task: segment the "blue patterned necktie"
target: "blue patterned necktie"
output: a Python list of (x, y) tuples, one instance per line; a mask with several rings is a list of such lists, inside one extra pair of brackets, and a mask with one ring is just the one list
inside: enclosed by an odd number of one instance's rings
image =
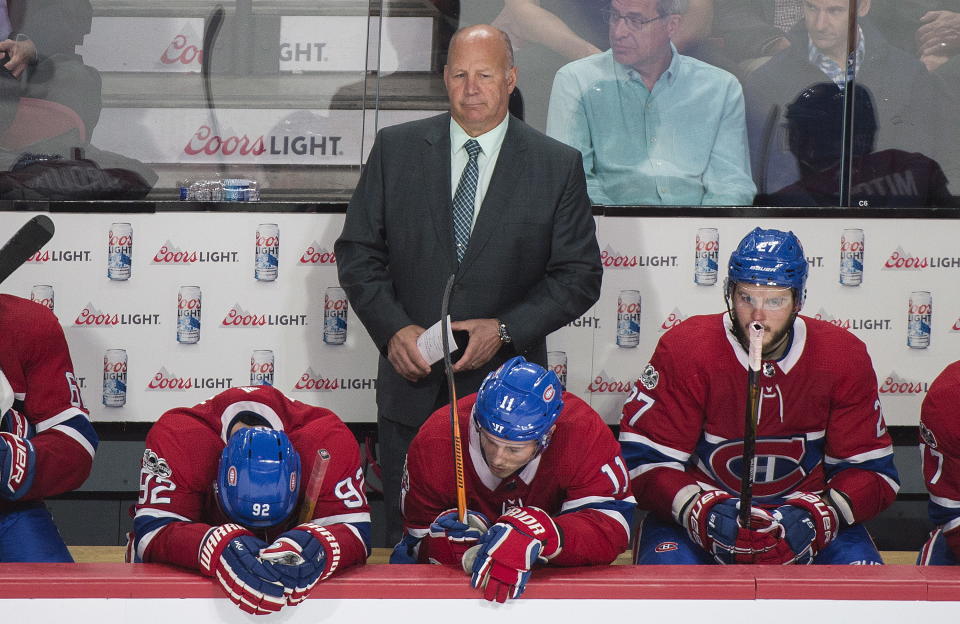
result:
[(480, 144), (474, 139), (469, 139), (464, 145), (469, 157), (460, 179), (453, 199), (454, 219), (454, 230), (458, 261), (462, 261), (467, 247), (471, 232), (473, 219), (475, 198), (478, 182), (478, 156), (481, 151)]

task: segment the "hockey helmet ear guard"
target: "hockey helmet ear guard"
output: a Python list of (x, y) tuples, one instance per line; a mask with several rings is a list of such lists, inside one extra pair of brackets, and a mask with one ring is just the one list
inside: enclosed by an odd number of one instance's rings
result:
[(763, 285), (788, 287), (794, 290), (796, 307), (801, 308), (806, 294), (805, 286), (808, 270), (808, 265), (800, 240), (790, 231), (786, 232), (774, 229), (762, 229), (758, 227), (745, 236), (730, 256), (725, 293), (729, 297), (736, 282)]
[(301, 477), (301, 464), (299, 455), (284, 432), (259, 427), (240, 429), (230, 437), (221, 455), (215, 489), (216, 497), (221, 509), (232, 521), (249, 528), (271, 527), (281, 523), (292, 514), (297, 504)]
[(547, 446), (552, 428), (563, 406), (561, 395), (562, 387), (555, 373), (518, 356), (507, 361), (499, 368), (489, 374), (481, 385), (473, 412), (474, 419), (479, 427), (495, 437), (517, 442), (536, 440), (541, 449)]

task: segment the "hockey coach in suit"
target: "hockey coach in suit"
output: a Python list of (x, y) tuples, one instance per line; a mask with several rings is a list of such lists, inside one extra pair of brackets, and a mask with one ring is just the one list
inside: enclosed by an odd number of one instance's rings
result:
[(509, 38), (495, 27), (480, 25), (459, 30), (452, 39), (444, 75), (451, 112), (380, 130), (347, 211), (343, 231), (335, 246), (340, 280), (356, 313), (380, 351), (377, 384), (378, 424), (386, 503), (388, 544), (399, 540), (402, 528), (399, 511), (400, 482), (406, 449), (421, 424), (436, 409), (449, 401), (442, 364), (428, 365), (417, 351), (416, 337), (440, 319), (442, 294), (449, 276), (456, 275), (448, 306), (454, 331), (465, 332), (454, 368), (459, 397), (476, 391), (486, 374), (516, 354), (546, 366), (546, 335), (584, 314), (599, 297), (602, 266), (579, 152), (541, 134), (508, 113), (508, 99), (518, 79)]

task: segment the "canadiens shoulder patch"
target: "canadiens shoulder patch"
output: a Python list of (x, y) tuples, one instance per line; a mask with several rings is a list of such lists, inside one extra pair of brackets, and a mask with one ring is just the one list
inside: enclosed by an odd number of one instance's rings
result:
[(932, 431), (931, 432), (922, 421), (919, 424), (919, 431), (921, 440), (929, 447), (935, 449), (937, 448), (937, 441), (935, 436)]
[(172, 470), (167, 462), (164, 458), (160, 458), (150, 449), (146, 449), (143, 456), (142, 463), (142, 468), (146, 471), (157, 475), (164, 478), (170, 478), (172, 475)]
[(659, 381), (659, 372), (654, 368), (652, 364), (648, 363), (644, 368), (639, 377), (639, 381), (643, 385), (645, 389), (650, 390), (654, 389), (657, 385)]

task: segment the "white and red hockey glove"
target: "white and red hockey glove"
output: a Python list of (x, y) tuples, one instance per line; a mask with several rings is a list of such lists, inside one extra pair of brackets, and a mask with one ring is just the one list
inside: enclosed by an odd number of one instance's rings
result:
[(0, 432), (0, 500), (16, 501), (21, 498), (29, 491), (33, 481), (35, 470), (35, 452), (32, 443), (25, 438), (6, 432)]
[(325, 527), (309, 522), (297, 526), (279, 536), (274, 543), (259, 551), (260, 559), (277, 574), (284, 589), (286, 604), (295, 605), (306, 599), (313, 587), (320, 581), (330, 577), (336, 570), (340, 561), (340, 545), (334, 535)]
[(284, 586), (280, 581), (279, 575), (259, 560), (257, 555), (266, 544), (238, 524), (226, 524), (214, 527), (208, 531), (201, 543), (198, 559), (202, 574), (216, 578), (232, 602), (248, 613), (260, 615), (279, 611), (286, 603), (284, 596)]
[(818, 553), (835, 539), (840, 525), (838, 511), (817, 494), (799, 492), (789, 495), (786, 499), (785, 504), (777, 508), (773, 513), (783, 528), (785, 533), (783, 540), (789, 546), (791, 557), (786, 557), (778, 563), (810, 564)]
[(561, 552), (563, 539), (560, 529), (546, 512), (536, 507), (516, 507), (507, 511), (481, 538), (474, 558), (473, 553), (466, 554), (463, 560), (465, 570), (471, 574), (471, 585), (475, 588), (483, 588), (485, 600), (503, 603), (508, 598), (518, 598), (523, 592), (533, 566), (539, 560), (548, 561)]
[(457, 509), (448, 509), (438, 515), (429, 528), (429, 533), (420, 547), (420, 554), (424, 561), (435, 564), (460, 566), (464, 553), (476, 544), (489, 527), (489, 521), (482, 513), (466, 510), (466, 523), (459, 523)]
[(742, 527), (739, 522), (739, 500), (729, 493), (710, 489), (692, 497), (681, 514), (684, 519), (684, 525), (691, 539), (714, 557), (719, 564), (731, 564), (775, 563), (781, 558), (792, 554), (782, 542), (782, 529), (772, 515), (763, 509), (752, 507), (750, 527)]

